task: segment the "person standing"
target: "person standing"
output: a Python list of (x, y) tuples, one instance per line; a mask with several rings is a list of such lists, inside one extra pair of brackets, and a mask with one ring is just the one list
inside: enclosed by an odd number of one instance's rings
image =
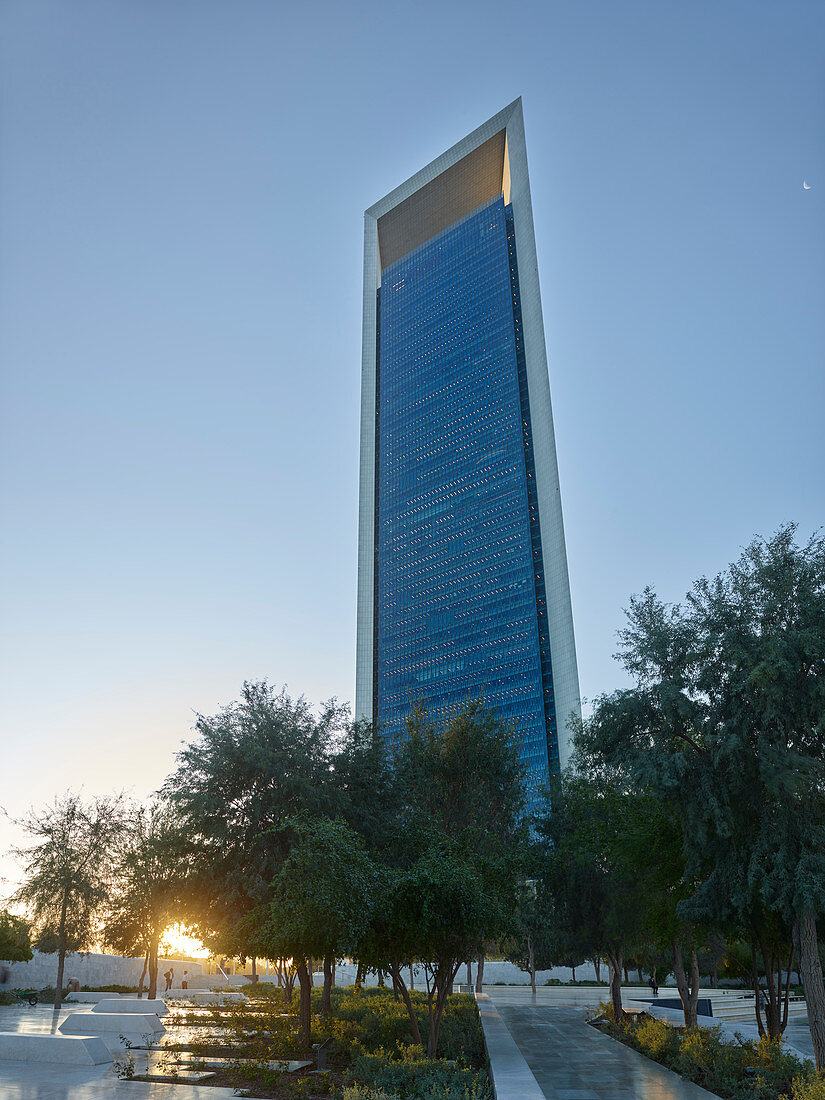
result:
[(185, 969), (182, 976), (182, 981), (181, 985), (184, 990), (188, 989), (188, 979), (189, 973), (187, 969)]
[(165, 991), (168, 992), (172, 987), (172, 982), (174, 975), (174, 971), (171, 967), (164, 975), (166, 982)]

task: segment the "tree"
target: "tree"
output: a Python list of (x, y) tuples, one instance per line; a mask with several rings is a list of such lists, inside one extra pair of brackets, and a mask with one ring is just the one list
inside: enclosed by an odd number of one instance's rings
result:
[(4, 910), (0, 910), (0, 960), (7, 962), (24, 962), (30, 960), (33, 954), (31, 947), (30, 932), (30, 927), (27, 921), (22, 918)]
[[(181, 822), (167, 806), (153, 805), (136, 811), (129, 820), (118, 861), (113, 870), (113, 887), (103, 932), (104, 942), (120, 954), (131, 956), (145, 956), (149, 977), (148, 998), (153, 999), (157, 993), (158, 958), (164, 931), (176, 920), (192, 860), (193, 846)], [(142, 997), (143, 975), (138, 993)]]
[(478, 955), (486, 941), (500, 938), (507, 932), (521, 874), (521, 855), (528, 833), (522, 816), (524, 771), (511, 730), (479, 700), (471, 701), (444, 716), (434, 717), (419, 705), (407, 721), (406, 735), (394, 750), (394, 816), (390, 818), (379, 858), (385, 870), (385, 900), (377, 911), (369, 946), (372, 962), (381, 959), (406, 1003), (414, 1035), (418, 1036), (418, 1026), (403, 976), (403, 967), (423, 959), (428, 993), (428, 1037), (424, 1047), (430, 1057), (436, 1057), (440, 1024), (449, 991), (461, 963)]
[(342, 729), (340, 742), (331, 760), (332, 781), (334, 785), (337, 810), (343, 818), (362, 838), (370, 851), (381, 849), (395, 830), (397, 821), (396, 783), (386, 743), (373, 724), (358, 721)]
[(56, 982), (55, 1009), (61, 1006), (65, 957), (69, 941), (73, 940), (80, 946), (90, 946), (95, 937), (98, 919), (105, 904), (111, 884), (111, 874), (122, 832), (126, 809), (123, 797), (96, 798), (84, 803), (79, 794), (69, 791), (41, 811), (33, 811), (16, 823), (33, 841), (32, 845), (12, 850), (24, 869), (25, 881), (12, 897), (13, 902), (26, 906), (36, 929), (44, 927), (53, 930), (57, 937), (58, 966)]
[(546, 881), (557, 923), (557, 936), (562, 937), (570, 949), (585, 957), (607, 957), (611, 967), (610, 987), (615, 1018), (622, 1018), (621, 984), (624, 959), (645, 936), (647, 893), (644, 869), (629, 856), (625, 841), (627, 834), (643, 828), (651, 807), (649, 800), (622, 786), (615, 777), (604, 774), (577, 774), (567, 770), (553, 788), (551, 813), (548, 808), (536, 821), (537, 835), (546, 843)]
[(334, 793), (330, 778), (332, 738), (346, 727), (349, 709), (332, 701), (323, 705), (318, 715), (303, 697), (293, 701), (284, 689), (277, 691), (265, 682), (245, 682), (240, 699), (223, 708), (217, 715), (196, 717), (196, 739), (177, 754), (177, 767), (160, 792), (179, 813), (191, 837), (199, 843), (186, 901), (189, 923), (196, 927), (204, 943), (222, 953), (255, 959), (273, 895), (273, 882), (288, 851), (284, 824), (298, 814), (328, 815), (334, 811)]
[[(295, 960), (301, 995), (299, 1012), (302, 1044), (307, 1050), (311, 1043), (311, 985), (308, 959), (323, 956), (326, 960), (345, 954), (353, 954), (369, 928), (377, 893), (378, 871), (370, 859), (362, 839), (342, 821), (309, 818), (303, 814), (289, 823), (290, 841), (289, 853), (276, 876), (267, 941), (269, 957), (291, 957)], [(328, 1015), (330, 1007), (331, 966), (326, 962), (321, 1014)]]
[[(792, 931), (797, 941), (817, 1067), (825, 1069), (825, 997), (815, 921), (825, 913), (825, 539), (817, 535), (801, 546), (795, 542), (796, 527), (788, 525), (766, 540), (755, 540), (732, 566), (712, 580), (697, 580), (682, 606), (665, 606), (650, 588), (630, 602), (627, 628), (621, 633), (622, 661), (638, 683), (601, 701), (613, 711), (599, 748), (604, 759), (627, 768), (643, 786), (674, 802), (682, 822), (689, 873), (698, 883), (693, 896), (680, 905), (683, 916), (744, 928), (762, 956), (766, 975), (778, 973), (771, 929), (777, 922)], [(769, 1000), (778, 1001), (780, 991), (773, 976), (768, 981)], [(768, 1023), (778, 1018), (772, 1007)]]
[[(536, 992), (536, 971), (566, 964), (577, 957), (566, 953), (560, 926), (556, 918), (552, 898), (547, 889), (543, 878), (523, 880), (518, 891), (516, 908), (513, 915), (513, 930), (502, 946), (505, 957), (529, 974), (532, 993)], [(571, 965), (578, 964), (574, 960)]]

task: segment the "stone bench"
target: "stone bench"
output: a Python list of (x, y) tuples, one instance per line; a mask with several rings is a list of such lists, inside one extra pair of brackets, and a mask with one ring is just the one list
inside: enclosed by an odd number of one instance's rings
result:
[(112, 1056), (102, 1039), (96, 1036), (81, 1036), (47, 1035), (12, 1032), (0, 1032), (0, 1060), (33, 1063), (51, 1063), (83, 1066), (98, 1065), (112, 1062)]
[(57, 1029), (64, 1035), (104, 1035), (115, 1037), (122, 1034), (128, 1036), (150, 1036), (153, 1040), (167, 1031), (156, 1014), (120, 1013), (112, 1013), (77, 1011), (70, 1014)]
[(94, 1013), (116, 1014), (121, 1013), (132, 1013), (146, 1015), (153, 1014), (159, 1017), (167, 1014), (168, 1010), (163, 1000), (159, 999), (153, 1000), (132, 998), (112, 998), (97, 1002), (91, 1010)]

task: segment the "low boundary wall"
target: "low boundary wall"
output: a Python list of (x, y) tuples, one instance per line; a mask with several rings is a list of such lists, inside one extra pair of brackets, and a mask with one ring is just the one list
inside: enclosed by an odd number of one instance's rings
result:
[[(77, 979), (81, 986), (91, 987), (114, 984), (137, 985), (143, 968), (143, 960), (113, 955), (70, 953), (66, 956), (64, 972), (64, 984), (71, 979)], [(32, 959), (27, 962), (0, 963), (0, 967), (7, 967), (10, 971), (10, 985), (14, 988), (42, 988), (55, 986), (57, 979), (58, 953), (48, 954), (35, 951)], [(177, 977), (186, 968), (193, 977), (199, 977), (203, 971), (202, 963), (173, 959), (159, 960), (159, 983), (163, 985), (160, 975), (172, 965)]]

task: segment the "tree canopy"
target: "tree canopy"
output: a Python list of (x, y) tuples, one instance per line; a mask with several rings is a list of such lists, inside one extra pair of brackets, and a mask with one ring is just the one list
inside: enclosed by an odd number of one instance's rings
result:
[(0, 910), (0, 961), (7, 962), (24, 962), (30, 960), (33, 955), (31, 944), (29, 923), (24, 919), (5, 910)]

